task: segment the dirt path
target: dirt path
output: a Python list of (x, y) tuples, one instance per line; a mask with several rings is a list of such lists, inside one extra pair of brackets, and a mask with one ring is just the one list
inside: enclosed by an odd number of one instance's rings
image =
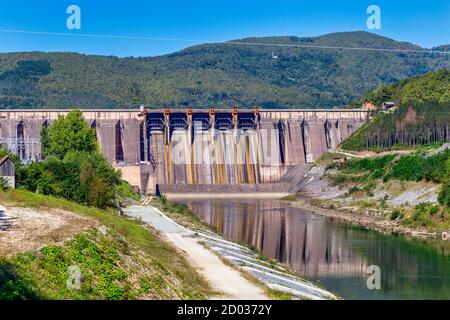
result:
[(395, 154), (401, 155), (405, 155), (410, 154), (415, 152), (415, 150), (413, 149), (407, 149), (403, 150), (395, 150), (379, 152), (369, 151), (358, 151), (354, 152), (338, 151), (336, 152), (338, 153), (352, 157), (358, 158), (377, 157), (378, 157)]
[(201, 273), (211, 285), (216, 290), (223, 294), (217, 297), (213, 297), (213, 299), (259, 300), (268, 299), (263, 290), (250, 282), (246, 279), (236, 270), (222, 262), (219, 257), (204, 247), (198, 240), (193, 232), (182, 227), (159, 213), (155, 208), (146, 206), (133, 206), (126, 209), (125, 213), (130, 216), (149, 224), (156, 229), (163, 233), (174, 246), (183, 252), (189, 263)]
[(215, 297), (212, 299), (220, 299), (224, 298), (231, 299), (260, 300), (268, 298), (261, 289), (257, 287), (241, 276), (239, 272), (229, 266), (225, 265), (216, 255), (208, 250), (198, 243), (196, 239), (177, 234), (167, 234), (168, 239), (179, 249), (183, 251), (187, 256), (189, 261), (212, 285), (217, 290), (224, 293), (224, 296)]

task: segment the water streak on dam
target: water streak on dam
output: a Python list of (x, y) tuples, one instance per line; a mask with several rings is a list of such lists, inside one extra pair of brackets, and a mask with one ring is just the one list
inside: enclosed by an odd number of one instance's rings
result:
[[(88, 124), (96, 131), (99, 145), (106, 158), (120, 170), (124, 178), (143, 192), (154, 193), (158, 185), (175, 192), (203, 191), (208, 192), (208, 186), (216, 186), (216, 190), (229, 191), (230, 186), (257, 186), (261, 189), (274, 187), (267, 184), (278, 182), (287, 171), (292, 167), (315, 161), (323, 152), (332, 151), (367, 120), (367, 112), (363, 110), (240, 110), (236, 108), (225, 110), (191, 110), (171, 110), (166, 108), (162, 110), (147, 109), (139, 110), (83, 110), (83, 115)], [(33, 161), (41, 159), (40, 132), (42, 128), (50, 125), (58, 116), (67, 114), (68, 110), (2, 110), (0, 114), (0, 143), (17, 153), (25, 161)]]

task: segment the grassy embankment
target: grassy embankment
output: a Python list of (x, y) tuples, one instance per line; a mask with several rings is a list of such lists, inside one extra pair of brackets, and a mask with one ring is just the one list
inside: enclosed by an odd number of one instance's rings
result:
[[(192, 268), (187, 263), (174, 248), (165, 242), (156, 231), (141, 226), (138, 222), (125, 219), (114, 212), (81, 205), (63, 199), (41, 195), (22, 190), (10, 190), (5, 192), (0, 192), (0, 202), (7, 207), (19, 206), (40, 209), (61, 209), (97, 220), (106, 228), (102, 230), (94, 229), (79, 234), (65, 242), (62, 247), (51, 244), (33, 252), (22, 253), (12, 257), (0, 257), (0, 299), (183, 299), (203, 299), (215, 294), (203, 278)], [(81, 288), (77, 290), (67, 288), (68, 267), (74, 265), (79, 267), (82, 275)]]
[[(450, 155), (450, 150), (427, 157), (419, 152), (414, 154), (401, 156), (395, 154), (362, 159), (351, 160), (341, 165), (329, 164), (325, 174), (334, 184), (348, 191), (341, 197), (347, 198), (351, 197), (354, 201), (350, 205), (366, 208), (373, 208), (387, 212), (386, 219), (392, 220), (409, 227), (424, 227), (436, 230), (445, 230), (450, 228), (450, 211), (448, 206), (437, 203), (424, 202), (416, 205), (411, 205), (407, 202), (396, 208), (390, 207), (388, 200), (418, 184), (429, 185), (434, 185), (441, 188), (438, 199), (446, 198), (446, 192), (442, 185), (446, 183), (446, 176)], [(383, 197), (373, 197), (380, 192), (386, 193)]]

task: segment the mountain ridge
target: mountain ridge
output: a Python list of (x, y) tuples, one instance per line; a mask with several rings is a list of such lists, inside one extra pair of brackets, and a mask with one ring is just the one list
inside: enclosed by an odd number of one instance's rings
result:
[[(207, 108), (212, 106), (223, 107), (304, 108), (329, 108), (347, 105), (383, 83), (393, 83), (405, 78), (444, 68), (450, 68), (450, 58), (441, 54), (433, 54), (397, 52), (379, 52), (308, 48), (283, 47), (284, 44), (306, 44), (316, 46), (349, 46), (414, 50), (425, 50), (419, 46), (369, 33), (353, 32), (328, 34), (317, 37), (297, 37), (293, 36), (249, 38), (234, 40), (230, 43), (200, 44), (167, 55), (152, 57), (119, 57), (60, 52), (54, 53), (38, 52), (0, 53), (0, 108), (123, 108), (144, 104), (156, 107), (186, 107)], [(240, 45), (239, 42), (255, 42), (269, 45)], [(274, 41), (278, 46), (270, 46)]]

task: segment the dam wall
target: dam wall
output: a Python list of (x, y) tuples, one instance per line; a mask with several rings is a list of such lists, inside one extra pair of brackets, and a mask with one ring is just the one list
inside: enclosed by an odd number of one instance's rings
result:
[[(368, 113), (364, 110), (341, 110), (337, 109), (325, 110), (244, 110), (235, 108), (224, 110), (208, 109), (162, 109), (158, 110), (145, 108), (140, 110), (82, 110), (85, 121), (96, 131), (98, 144), (108, 161), (121, 171), (124, 179), (144, 193), (155, 193), (158, 184), (169, 190), (181, 190), (188, 193), (191, 186), (206, 186), (261, 185), (257, 187), (247, 187), (241, 190), (264, 188), (262, 185), (277, 183), (290, 168), (315, 161), (322, 153), (335, 150), (341, 142), (367, 121)], [(1, 110), (0, 115), (0, 143), (14, 152), (25, 162), (38, 161), (42, 159), (40, 132), (42, 128), (48, 126), (60, 116), (66, 115), (69, 110)]]

